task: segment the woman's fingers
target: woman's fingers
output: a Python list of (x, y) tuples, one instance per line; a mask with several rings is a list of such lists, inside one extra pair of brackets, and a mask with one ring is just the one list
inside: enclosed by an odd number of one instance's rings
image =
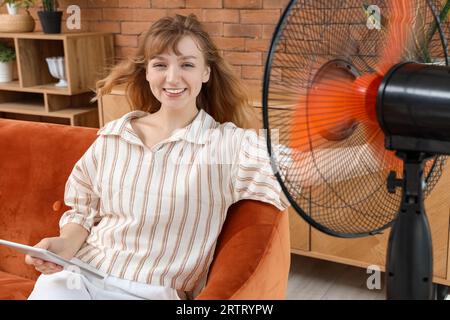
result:
[(63, 267), (52, 263), (44, 263), (44, 264), (37, 266), (35, 266), (35, 269), (40, 272), (44, 274), (52, 274), (63, 270)]
[(25, 258), (25, 263), (31, 265), (36, 265), (34, 266), (41, 265), (45, 262), (42, 259), (34, 258), (28, 255), (26, 255)]
[(51, 262), (48, 262), (41, 259), (34, 258), (28, 255), (25, 257), (25, 261), (27, 264), (34, 265), (35, 269), (40, 272), (44, 274), (50, 274), (64, 270), (63, 269), (63, 267)]
[[(31, 255), (25, 255), (25, 262), (30, 265), (34, 266), (36, 270), (44, 274), (50, 274), (64, 270), (63, 267), (54, 263), (30, 256)], [(33, 247), (50, 250), (51, 244), (57, 242), (58, 238), (44, 238), (38, 243)]]
[(34, 265), (33, 258), (32, 260), (31, 256), (27, 255), (25, 257), (25, 263), (29, 265)]
[(53, 263), (49, 262), (44, 262), (41, 266), (42, 269), (49, 271), (58, 271), (62, 270), (62, 267)]

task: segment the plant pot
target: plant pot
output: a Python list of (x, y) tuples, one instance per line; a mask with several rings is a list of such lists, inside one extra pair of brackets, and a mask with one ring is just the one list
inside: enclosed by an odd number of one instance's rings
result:
[(13, 77), (12, 78), (13, 66), (12, 61), (8, 61), (10, 62), (0, 62), (0, 82), (2, 83), (7, 82), (11, 82)]
[(27, 14), (10, 15), (6, 14), (0, 14), (0, 32), (33, 32), (35, 27), (35, 22), (31, 15)]
[(11, 15), (16, 15), (18, 14), (18, 10), (19, 8), (17, 4), (13, 3), (12, 4), (8, 3), (6, 5), (8, 14)]
[(46, 58), (46, 59), (49, 69), (50, 74), (55, 78), (59, 79), (59, 82), (55, 84), (55, 86), (60, 87), (67, 87), (66, 75), (65, 68), (65, 60), (63, 56), (59, 56), (61, 57), (50, 57)]
[(45, 11), (38, 11), (38, 16), (42, 26), (43, 32), (49, 34), (61, 33), (61, 25), (63, 11), (55, 11), (51, 12)]

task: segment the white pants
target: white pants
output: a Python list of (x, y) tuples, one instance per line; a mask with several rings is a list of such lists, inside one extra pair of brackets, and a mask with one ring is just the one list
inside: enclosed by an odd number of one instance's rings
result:
[(185, 295), (175, 289), (171, 288), (130, 281), (107, 275), (104, 279), (98, 278), (88, 273), (75, 273), (71, 271), (64, 270), (50, 275), (41, 275), (38, 279), (32, 292), (27, 300), (137, 300), (141, 300), (145, 299), (152, 300), (177, 300), (186, 299)]

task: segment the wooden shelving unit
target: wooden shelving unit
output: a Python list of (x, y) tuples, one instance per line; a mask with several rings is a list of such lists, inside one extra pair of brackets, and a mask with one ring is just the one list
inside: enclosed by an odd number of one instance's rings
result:
[[(114, 63), (114, 54), (113, 35), (108, 33), (84, 33), (46, 34), (39, 32), (31, 33), (0, 33), (0, 41), (8, 44), (14, 47), (16, 52), (16, 61), (14, 65), (13, 81), (6, 83), (0, 83), (0, 117), (14, 119), (33, 121), (57, 123), (78, 126), (99, 127), (98, 110), (97, 103), (91, 103), (90, 101), (94, 95), (95, 82), (106, 75), (108, 67)], [(49, 72), (47, 63), (45, 59), (53, 56), (64, 56), (66, 76), (68, 85), (64, 88), (54, 86), (58, 80), (53, 78)]]

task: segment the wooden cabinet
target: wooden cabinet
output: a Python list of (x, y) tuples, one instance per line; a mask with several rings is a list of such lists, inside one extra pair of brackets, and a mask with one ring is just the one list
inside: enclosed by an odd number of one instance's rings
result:
[[(291, 234), (292, 252), (298, 254), (366, 268), (370, 265), (378, 265), (383, 271), (385, 268), (387, 245), (389, 236), (390, 228), (385, 230), (382, 234), (368, 237), (352, 239), (337, 238), (329, 236), (313, 228), (310, 228), (310, 247), (306, 249), (300, 248), (296, 245), (303, 237), (304, 230), (299, 222), (296, 221), (300, 218), (291, 216), (292, 219), (301, 226), (291, 225)], [(431, 230), (433, 244), (434, 282), (443, 284), (450, 285), (449, 252), (450, 196), (448, 190), (450, 186), (450, 165), (448, 162), (444, 169), (443, 174), (431, 194), (425, 201), (425, 207)]]
[(99, 99), (99, 115), (100, 127), (102, 127), (106, 124), (111, 121), (119, 118), (132, 110), (126, 98), (125, 93), (125, 85), (120, 85), (113, 88), (110, 94), (105, 95)]
[[(57, 123), (71, 125), (95, 127), (99, 127), (97, 104), (89, 102), (94, 97), (95, 81), (107, 74), (107, 67), (113, 64), (114, 55), (113, 36), (108, 33), (85, 33), (45, 34), (38, 32), (31, 33), (0, 33), (0, 42), (7, 43), (15, 48), (16, 56), (12, 82), (0, 83), (0, 117), (24, 120)], [(54, 85), (59, 80), (52, 77), (45, 58), (59, 56), (64, 56), (67, 87), (58, 87)]]

